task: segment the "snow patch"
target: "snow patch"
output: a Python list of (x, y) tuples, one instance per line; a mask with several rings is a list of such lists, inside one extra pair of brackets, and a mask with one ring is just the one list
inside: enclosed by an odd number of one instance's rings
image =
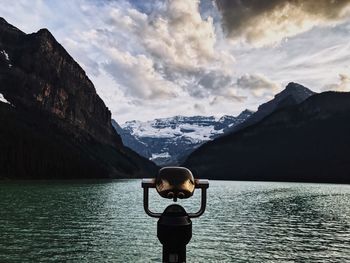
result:
[(8, 53), (4, 50), (3, 50), (1, 51), (0, 52), (3, 56), (4, 54), (5, 59), (8, 61), (10, 61)]
[(171, 157), (169, 153), (167, 152), (163, 152), (165, 153), (160, 153), (152, 154), (152, 157), (149, 159), (152, 160), (160, 158), (169, 158)]
[(167, 139), (178, 137), (185, 137), (190, 140), (195, 142), (208, 141), (212, 136), (223, 133), (223, 130), (215, 130), (214, 125), (204, 125), (192, 123), (182, 123), (177, 121), (173, 124), (174, 120), (170, 120), (165, 119), (161, 120), (156, 120), (143, 122), (137, 121), (133, 121), (127, 122), (121, 125), (124, 129), (128, 129), (132, 135), (136, 137), (159, 138)]
[(11, 69), (12, 65), (10, 62), (10, 59), (8, 54), (5, 50), (1, 50), (3, 51), (0, 51), (0, 55), (1, 53), (5, 58), (8, 63), (9, 61), (8, 65)]
[(0, 101), (8, 104), (12, 105), (10, 102), (5, 99), (2, 93), (0, 93)]

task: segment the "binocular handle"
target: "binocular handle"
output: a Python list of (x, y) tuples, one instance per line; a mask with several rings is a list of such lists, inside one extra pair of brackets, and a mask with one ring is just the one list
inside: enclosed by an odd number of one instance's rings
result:
[(190, 218), (194, 218), (199, 217), (205, 212), (207, 199), (207, 190), (209, 187), (209, 181), (206, 179), (195, 179), (195, 188), (200, 188), (201, 190), (201, 205), (199, 211), (195, 213), (190, 213), (188, 214)]
[[(150, 211), (149, 206), (149, 188), (156, 188), (156, 180), (154, 179), (143, 179), (141, 185), (144, 190), (144, 194), (143, 195), (144, 199), (143, 201), (144, 205), (144, 209), (147, 215), (152, 216), (150, 217), (160, 218), (162, 214), (161, 213), (157, 213)], [(200, 188), (201, 190), (201, 206), (199, 211), (195, 213), (188, 213), (189, 218), (194, 218), (199, 217), (205, 212), (206, 206), (206, 191), (209, 187), (209, 181), (205, 179), (195, 179), (195, 188)]]
[(159, 218), (161, 217), (161, 213), (157, 213), (150, 211), (149, 206), (149, 188), (155, 188), (156, 186), (155, 179), (142, 179), (142, 181), (141, 185), (144, 190), (143, 193), (143, 201), (144, 209), (147, 215), (148, 215), (151, 217)]

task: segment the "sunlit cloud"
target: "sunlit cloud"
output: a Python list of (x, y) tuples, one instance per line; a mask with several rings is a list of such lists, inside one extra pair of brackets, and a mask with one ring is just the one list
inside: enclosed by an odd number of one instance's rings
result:
[(350, 2), (346, 0), (271, 0), (267, 1), (255, 0), (216, 0), (217, 4), (223, 15), (223, 25), (229, 38), (236, 41), (243, 41), (255, 46), (261, 46), (273, 44), (280, 42), (284, 38), (292, 37), (309, 30), (316, 26), (333, 26), (349, 19), (350, 11)]
[(27, 33), (35, 32), (42, 28), (48, 28), (63, 46), (82, 67), (95, 85), (98, 93), (112, 112), (114, 118), (121, 122), (134, 119), (144, 120), (177, 115), (236, 115), (246, 108), (254, 110), (262, 103), (279, 91), (290, 81), (298, 82), (316, 91), (320, 91), (331, 82), (340, 87), (328, 86), (333, 90), (342, 88), (342, 81), (338, 77), (339, 72), (349, 72), (350, 46), (347, 37), (350, 33), (349, 10), (349, 1), (303, 1), (299, 0), (271, 1), (252, 0), (242, 1), (182, 0), (151, 1), (131, 0), (64, 0), (60, 1), (24, 0), (3, 0), (0, 6), (0, 16)]

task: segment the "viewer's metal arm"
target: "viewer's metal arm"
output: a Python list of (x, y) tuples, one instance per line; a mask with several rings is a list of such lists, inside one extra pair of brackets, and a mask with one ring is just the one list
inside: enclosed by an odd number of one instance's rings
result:
[[(157, 218), (160, 218), (161, 214), (162, 213), (157, 213), (150, 211), (149, 206), (149, 188), (155, 188), (156, 186), (155, 179), (143, 179), (142, 182), (142, 187), (144, 190), (144, 198), (143, 202), (145, 211), (149, 216)], [(194, 213), (190, 213), (188, 214), (190, 218), (194, 218), (199, 217), (205, 212), (206, 206), (206, 192), (209, 186), (209, 182), (208, 180), (204, 180), (196, 179), (195, 182), (195, 188), (200, 188), (201, 190), (201, 204), (200, 209), (198, 212)]]
[(190, 218), (194, 218), (199, 217), (204, 213), (206, 208), (206, 204), (207, 198), (206, 199), (207, 190), (209, 187), (209, 181), (205, 179), (196, 179), (195, 182), (195, 188), (200, 188), (201, 190), (201, 206), (199, 211), (195, 213), (190, 213), (188, 214)]
[(144, 189), (143, 194), (143, 199), (144, 209), (147, 215), (152, 216), (150, 217), (160, 218), (161, 214), (162, 213), (155, 213), (149, 210), (149, 188), (156, 188), (155, 179), (143, 179), (141, 184), (143, 189)]

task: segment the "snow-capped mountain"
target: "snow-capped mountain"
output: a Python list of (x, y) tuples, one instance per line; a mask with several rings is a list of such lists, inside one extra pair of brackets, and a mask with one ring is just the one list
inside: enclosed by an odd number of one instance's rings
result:
[(119, 126), (115, 121), (111, 122), (122, 138), (124, 144), (139, 153), (139, 154), (152, 160), (159, 165), (172, 164), (176, 164), (183, 160), (186, 156), (196, 148), (205, 142), (213, 139), (222, 134), (227, 130), (243, 122), (254, 113), (252, 111), (246, 110), (236, 117), (225, 115), (218, 119), (212, 116), (191, 116), (193, 117), (178, 116), (167, 118), (161, 118), (143, 122), (139, 121), (129, 121)]

